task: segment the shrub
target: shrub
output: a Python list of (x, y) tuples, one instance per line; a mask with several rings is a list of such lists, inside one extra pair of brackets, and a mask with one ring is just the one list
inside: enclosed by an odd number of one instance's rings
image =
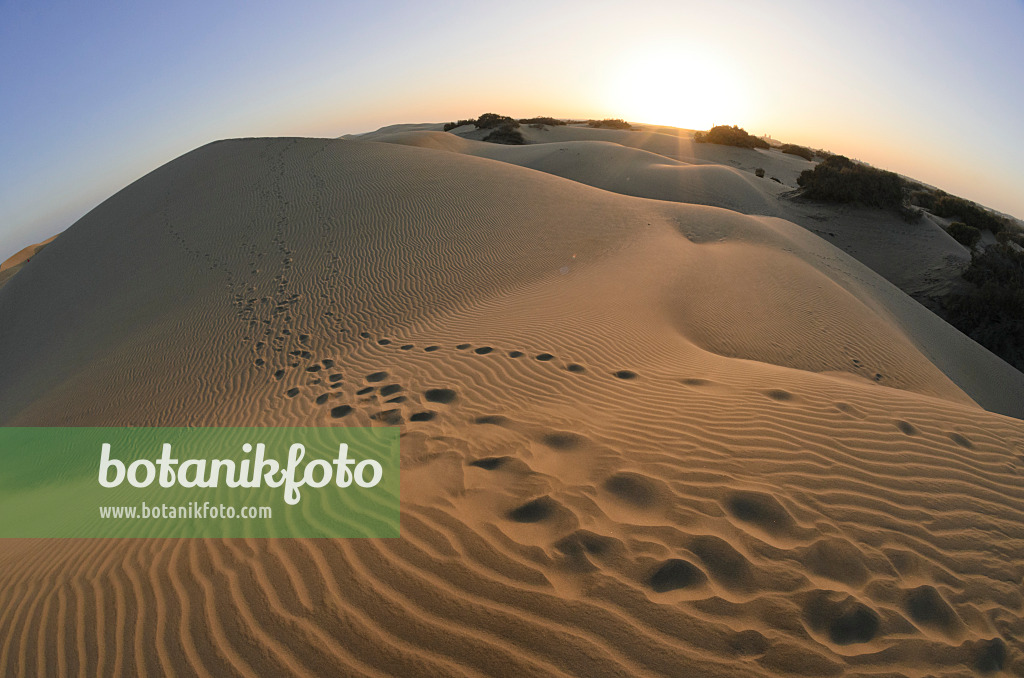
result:
[(492, 129), (502, 127), (506, 127), (515, 128), (519, 127), (519, 122), (510, 117), (491, 113), (485, 113), (478, 118), (474, 123), (477, 128), (482, 129)]
[(708, 143), (746, 148), (760, 148), (767, 149), (771, 146), (764, 140), (749, 134), (743, 129), (736, 126), (713, 126), (708, 132), (695, 132), (694, 141), (698, 143)]
[(567, 125), (565, 121), (550, 117), (534, 117), (536, 118), (520, 119), (519, 122), (523, 124), (547, 125), (550, 126), (562, 126)]
[(765, 170), (762, 168), (756, 168), (755, 171), (755, 175), (759, 178), (763, 178), (765, 175)]
[(914, 223), (920, 220), (924, 212), (920, 208), (904, 203), (899, 206), (899, 213), (902, 219), (907, 223)]
[(931, 210), (937, 216), (958, 218), (967, 224), (980, 230), (989, 230), (995, 234), (1009, 227), (1007, 221), (972, 202), (952, 195), (941, 193), (934, 200)]
[(798, 178), (798, 185), (804, 188), (804, 195), (809, 198), (828, 202), (857, 203), (869, 206), (885, 208), (899, 208), (903, 202), (904, 182), (897, 174), (856, 163), (843, 156), (836, 155), (828, 158), (812, 169), (803, 171)]
[(525, 140), (521, 133), (510, 124), (503, 124), (495, 129), (482, 140), (487, 142), (511, 145), (521, 145), (525, 144)]
[(946, 298), (944, 306), (949, 322), (976, 341), (1018, 369), (1024, 371), (1024, 252), (1016, 251), (1008, 245), (989, 246), (981, 253), (974, 254), (970, 265), (963, 275), (964, 279), (974, 284), (974, 288), (965, 293), (956, 293)]
[(450, 122), (445, 124), (443, 128), (445, 132), (451, 131), (451, 130), (464, 125), (474, 124), (476, 120), (470, 119), (465, 119), (454, 122)]
[(783, 153), (795, 155), (803, 158), (809, 161), (812, 161), (814, 157), (814, 153), (811, 149), (793, 144), (784, 144), (779, 148)]
[(1024, 233), (1020, 232), (1002, 231), (996, 234), (997, 242), (1006, 245), (1013, 243), (1024, 248)]
[(621, 119), (606, 119), (602, 120), (588, 120), (588, 126), (592, 128), (600, 128), (615, 129), (632, 130), (633, 128), (629, 123)]
[(933, 212), (935, 206), (936, 194), (932, 191), (924, 189), (912, 190), (909, 194), (909, 199), (911, 204), (919, 206)]
[(981, 237), (981, 233), (978, 229), (961, 222), (955, 222), (950, 224), (946, 230), (953, 238), (966, 247), (973, 249), (979, 241)]

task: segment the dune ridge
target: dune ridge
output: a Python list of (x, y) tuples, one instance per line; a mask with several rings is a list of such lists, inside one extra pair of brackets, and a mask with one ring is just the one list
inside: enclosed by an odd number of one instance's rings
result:
[(1024, 575), (1024, 423), (983, 409), (1020, 406), (1020, 375), (925, 311), (867, 267), (790, 222), (721, 208), (625, 195), (494, 159), (426, 147), (358, 140), (248, 139), (206, 145), (138, 180), (71, 227), (0, 293), (0, 425), (399, 425), (403, 428), (401, 540), (16, 540), (0, 556), (0, 665), (6, 675), (709, 675), (951, 675), (1024, 670), (1021, 580)]

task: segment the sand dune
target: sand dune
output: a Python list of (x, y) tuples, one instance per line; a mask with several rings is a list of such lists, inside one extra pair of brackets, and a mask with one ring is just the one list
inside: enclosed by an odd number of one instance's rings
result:
[[(688, 164), (705, 151), (664, 133), (634, 133), (631, 149), (558, 128), (549, 148), (497, 149), (420, 130), (389, 130), (377, 140), (248, 139), (205, 145), (138, 180), (71, 227), (0, 292), (0, 425), (400, 425), (403, 430), (403, 538), (395, 540), (12, 541), (0, 556), (0, 665), (6, 675), (770, 675), (952, 675), (1024, 672), (1021, 582), (1024, 571), (1024, 423), (988, 409), (1021, 416), (1024, 377), (923, 309), (880, 275), (804, 228), (743, 206), (767, 194), (730, 168)], [(735, 207), (685, 204), (705, 183)], [(622, 191), (620, 164), (644, 187)], [(559, 156), (578, 152), (580, 168)]]
[(15, 275), (14, 274), (21, 270), (30, 260), (34, 256), (58, 236), (55, 235), (39, 243), (24, 248), (10, 257), (0, 264), (0, 288)]

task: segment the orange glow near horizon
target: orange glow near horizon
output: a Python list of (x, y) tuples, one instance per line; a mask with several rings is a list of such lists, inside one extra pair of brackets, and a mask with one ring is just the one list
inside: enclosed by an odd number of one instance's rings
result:
[(698, 130), (708, 129), (715, 124), (739, 124), (746, 119), (748, 107), (741, 78), (723, 61), (712, 58), (708, 55), (677, 48), (641, 52), (621, 60), (621, 64), (609, 81), (605, 101), (607, 109), (620, 111), (627, 120)]

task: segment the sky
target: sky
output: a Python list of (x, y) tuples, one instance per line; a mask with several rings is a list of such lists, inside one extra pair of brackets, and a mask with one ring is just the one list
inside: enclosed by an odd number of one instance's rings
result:
[(516, 116), (611, 117), (704, 130), (712, 124), (737, 124), (752, 133), (840, 153), (908, 176), (1024, 219), (1024, 1), (918, 2), (745, 0), (705, 2), (616, 1), (483, 3), (440, 0), (421, 2), (104, 1), (0, 0), (0, 259), (60, 231), (127, 184), (191, 149), (217, 139), (254, 136), (339, 136), (403, 122), (442, 122), (492, 112)]

